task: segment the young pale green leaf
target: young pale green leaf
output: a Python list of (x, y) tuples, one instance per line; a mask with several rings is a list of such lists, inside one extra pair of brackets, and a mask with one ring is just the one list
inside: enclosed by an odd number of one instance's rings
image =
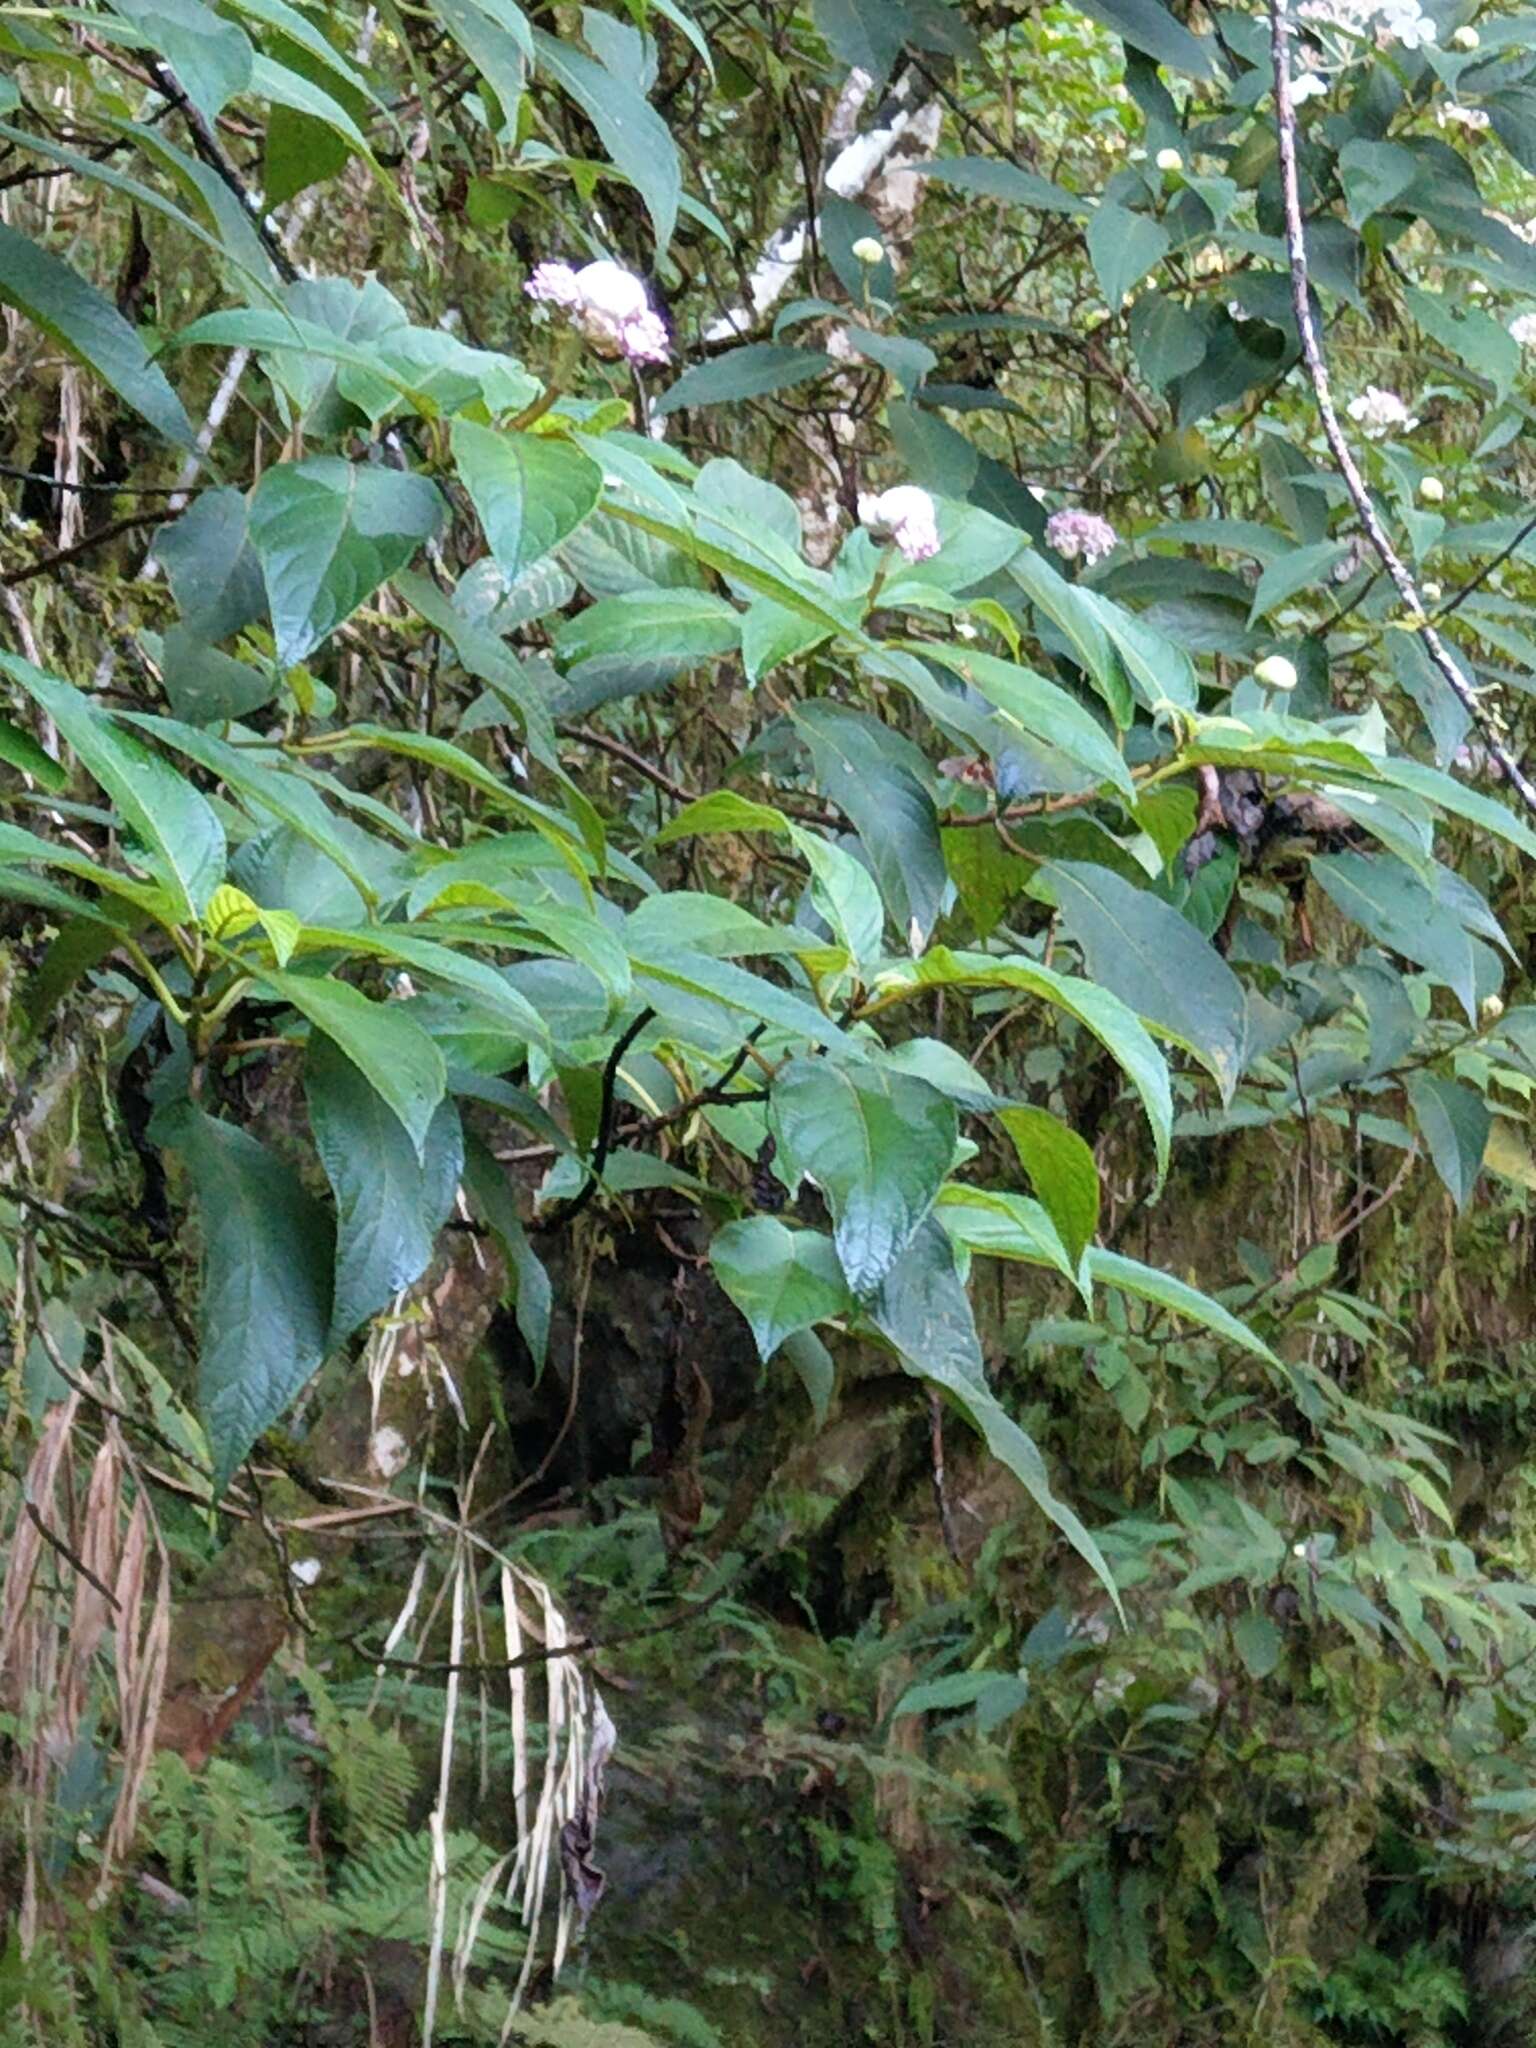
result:
[(820, 1190), (834, 1218), (834, 1241), (849, 1287), (861, 1298), (873, 1293), (900, 1258), (929, 1211), (953, 1160), (959, 1122), (954, 1104), (922, 1079), (871, 1067), (837, 1067), (825, 1061), (796, 1058), (778, 1071), (771, 1088), (769, 1119), (783, 1173), (794, 1181), (808, 1176)]
[(463, 1165), (463, 1142), (457, 1109), (450, 1100), (441, 1100), (433, 1113), (419, 1155), (397, 1115), (363, 1073), (326, 1033), (314, 1032), (307, 1048), (304, 1083), (312, 1134), (336, 1203), (336, 1256), (328, 1345), (335, 1346), (422, 1276), (432, 1259), (437, 1234), (452, 1209)]
[(17, 309), (102, 380), (162, 435), (181, 446), (191, 445), (194, 431), (180, 400), (161, 369), (152, 360), (140, 336), (113, 304), (61, 259), (11, 227), (0, 223), (0, 302)]
[(597, 465), (567, 441), (529, 433), (495, 430), (457, 419), (452, 425), (452, 454), (497, 562), (510, 583), (564, 540), (596, 508), (604, 481)]
[(836, 1384), (836, 1365), (827, 1347), (813, 1329), (803, 1329), (786, 1336), (779, 1351), (796, 1372), (810, 1402), (815, 1426), (820, 1429), (826, 1422)]
[(1026, 1104), (998, 1110), (998, 1119), (1007, 1132), (1039, 1198), (1074, 1262), (1081, 1259), (1097, 1231), (1100, 1201), (1099, 1176), (1092, 1150), (1078, 1133), (1045, 1110)]
[(18, 657), (0, 654), (0, 665), (42, 706), (89, 773), (111, 797), (131, 842), (130, 859), (149, 869), (167, 893), (176, 921), (198, 917), (223, 877), (226, 850), (223, 829), (207, 800), (153, 750), (106, 715), (70, 684), (47, 675)]
[(1215, 1077), (1228, 1103), (1248, 1058), (1246, 1001), (1243, 986), (1222, 957), (1191, 923), (1159, 898), (1127, 882), (1107, 868), (1083, 862), (1049, 862), (1041, 870), (1055, 896), (1064, 928), (1081, 948), (1093, 979), (1136, 1009), (1140, 1015), (1193, 1053)]
[(1481, 1172), (1493, 1121), (1485, 1097), (1469, 1085), (1423, 1070), (1408, 1074), (1403, 1082), (1413, 1116), (1438, 1174), (1460, 1211), (1465, 1209)]
[(418, 1159), (424, 1160), (429, 1131), (446, 1089), (446, 1072), (441, 1052), (401, 1003), (373, 1001), (351, 985), (331, 977), (257, 969), (261, 984), (301, 1013), (319, 1031), (325, 1034), (362, 1074), (399, 1121)]
[(767, 1361), (790, 1335), (848, 1311), (852, 1303), (833, 1242), (819, 1232), (790, 1228), (775, 1218), (761, 1215), (731, 1223), (716, 1233), (710, 1245), (710, 1259), (720, 1284), (752, 1328), (760, 1358)]
[(351, 463), (335, 456), (316, 456), (267, 468), (251, 497), (249, 516), (251, 540), (265, 580), (279, 666), (298, 664), (337, 628), (395, 570), (403, 567), (440, 525), (444, 503), (429, 479), (413, 473)]
[(1076, 1286), (1083, 1266), (1068, 1253), (1054, 1222), (1041, 1203), (1030, 1197), (951, 1182), (941, 1190), (934, 1213), (955, 1244), (970, 1253), (1051, 1267)]
[(221, 1491), (262, 1433), (287, 1411), (325, 1355), (331, 1303), (332, 1223), (324, 1207), (305, 1192), (296, 1174), (247, 1133), (187, 1105), (173, 1113), (165, 1136), (187, 1160), (195, 1192), (203, 1245), (198, 1405), (214, 1458), (216, 1487)]

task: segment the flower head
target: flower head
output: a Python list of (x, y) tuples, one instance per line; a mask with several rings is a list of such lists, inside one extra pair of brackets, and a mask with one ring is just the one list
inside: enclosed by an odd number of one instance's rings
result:
[(859, 521), (878, 539), (891, 541), (909, 563), (921, 562), (938, 553), (941, 545), (933, 500), (927, 492), (915, 486), (902, 484), (877, 495), (861, 494), (859, 501)]
[(1395, 430), (1410, 431), (1418, 424), (1417, 418), (1411, 415), (1401, 398), (1394, 393), (1373, 385), (1367, 387), (1365, 392), (1351, 401), (1348, 408), (1349, 415), (1371, 438), (1379, 438)]
[(1254, 672), (1256, 680), (1268, 690), (1283, 692), (1288, 692), (1297, 688), (1298, 674), (1293, 662), (1281, 655), (1272, 655), (1260, 661), (1256, 666)]
[(1164, 172), (1177, 172), (1183, 169), (1183, 156), (1177, 148), (1167, 147), (1156, 152), (1155, 161), (1156, 168)]
[(1436, 119), (1439, 127), (1460, 126), (1475, 132), (1485, 130), (1490, 126), (1490, 116), (1485, 110), (1447, 102), (1437, 110)]
[(1437, 505), (1443, 502), (1445, 497), (1445, 488), (1442, 480), (1434, 475), (1427, 475), (1420, 480), (1418, 494), (1422, 502), (1429, 505)]
[(1359, 39), (1371, 34), (1379, 47), (1400, 43), (1407, 49), (1416, 49), (1436, 40), (1436, 24), (1421, 10), (1418, 0), (1303, 0), (1298, 13), (1316, 26)]
[(564, 263), (546, 262), (537, 265), (524, 286), (529, 297), (563, 311), (599, 354), (640, 363), (666, 363), (670, 357), (668, 337), (661, 319), (651, 308), (642, 281), (612, 261), (598, 260), (577, 271)]
[(1082, 560), (1087, 566), (1112, 553), (1118, 544), (1118, 538), (1112, 526), (1100, 516), (1080, 509), (1070, 508), (1057, 511), (1047, 521), (1045, 535), (1048, 545), (1066, 560)]
[(1518, 316), (1509, 323), (1509, 331), (1511, 335), (1522, 348), (1536, 347), (1536, 313), (1526, 313)]
[(1473, 51), (1479, 47), (1481, 39), (1477, 29), (1469, 24), (1458, 27), (1453, 33), (1451, 40), (1453, 47), (1461, 51)]
[(884, 260), (886, 252), (883, 245), (876, 237), (864, 236), (855, 240), (851, 245), (850, 252), (858, 263), (871, 268), (879, 265)]
[(1292, 105), (1298, 106), (1313, 98), (1325, 96), (1329, 89), (1326, 80), (1316, 72), (1308, 70), (1292, 78), (1290, 88)]

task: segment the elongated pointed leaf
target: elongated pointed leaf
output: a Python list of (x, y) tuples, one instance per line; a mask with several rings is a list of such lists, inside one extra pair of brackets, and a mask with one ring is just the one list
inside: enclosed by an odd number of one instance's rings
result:
[(176, 920), (199, 916), (223, 876), (226, 849), (223, 829), (207, 800), (152, 749), (101, 711), (71, 685), (47, 675), (18, 657), (0, 654), (0, 665), (47, 711), (86, 769), (110, 796), (131, 839), (133, 859), (149, 868), (170, 898)]
[(495, 558), (510, 583), (562, 541), (594, 510), (602, 492), (603, 478), (598, 466), (567, 441), (526, 433), (497, 431), (458, 419), (452, 426), (452, 454), (473, 503)]
[(901, 1260), (891, 1269), (870, 1309), (871, 1319), (896, 1347), (910, 1372), (947, 1392), (983, 1438), (992, 1454), (1017, 1478), (1035, 1502), (1081, 1554), (1118, 1605), (1118, 1592), (1102, 1551), (1077, 1515), (1056, 1496), (1038, 1446), (1008, 1414), (988, 1384), (969, 1299), (957, 1272), (949, 1239), (937, 1220), (923, 1222)]
[(190, 445), (195, 435), (181, 401), (133, 327), (106, 298), (59, 257), (10, 227), (0, 223), (0, 302), (16, 308), (101, 379), (163, 436), (180, 445)]
[(418, 1159), (424, 1159), (429, 1129), (446, 1089), (446, 1073), (441, 1052), (401, 1003), (372, 1001), (347, 982), (291, 972), (261, 971), (261, 984), (299, 1011), (356, 1066), (398, 1119)]
[(313, 1033), (306, 1055), (305, 1090), (314, 1141), (335, 1198), (337, 1221), (335, 1272), (329, 1339), (333, 1347), (415, 1282), (430, 1265), (438, 1232), (451, 1211), (463, 1166), (463, 1144), (457, 1109), (449, 1099), (438, 1102), (419, 1157), (398, 1117), (358, 1067), (322, 1032)]
[(185, 1158), (193, 1180), (203, 1247), (198, 1404), (215, 1462), (215, 1485), (221, 1489), (263, 1432), (286, 1412), (325, 1355), (330, 1309), (332, 1226), (324, 1207), (306, 1193), (294, 1172), (248, 1134), (189, 1106), (176, 1113), (166, 1137)]
[(818, 1186), (834, 1218), (834, 1240), (847, 1282), (856, 1295), (867, 1296), (881, 1285), (923, 1221), (953, 1160), (959, 1120), (953, 1102), (918, 1077), (868, 1067), (838, 1068), (823, 1060), (794, 1059), (778, 1072), (771, 1091), (769, 1118), (782, 1168), (792, 1177), (808, 1176)]
[(792, 1229), (774, 1217), (757, 1216), (727, 1225), (711, 1240), (710, 1259), (722, 1287), (750, 1324), (760, 1357), (765, 1361), (793, 1334), (846, 1311), (852, 1304), (833, 1243), (817, 1231)]
[(266, 585), (279, 665), (286, 667), (302, 661), (396, 569), (404, 567), (423, 542), (436, 532), (444, 510), (438, 490), (423, 476), (321, 456), (268, 468), (253, 494), (250, 506), (250, 533)]

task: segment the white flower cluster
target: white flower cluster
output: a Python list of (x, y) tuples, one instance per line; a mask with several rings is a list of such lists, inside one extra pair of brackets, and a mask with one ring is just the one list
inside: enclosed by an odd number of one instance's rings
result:
[(1413, 51), (1436, 40), (1436, 25), (1415, 0), (1303, 0), (1297, 12), (1305, 21), (1355, 37), (1373, 36), (1379, 47), (1400, 44)]
[(1087, 566), (1112, 553), (1118, 544), (1118, 538), (1112, 526), (1100, 516), (1080, 509), (1070, 508), (1057, 511), (1047, 521), (1045, 535), (1048, 544), (1067, 561), (1081, 559)]
[(1308, 70), (1293, 78), (1290, 83), (1290, 93), (1293, 106), (1299, 106), (1313, 98), (1325, 96), (1329, 89), (1327, 81), (1316, 71)]
[(1490, 116), (1485, 110), (1447, 102), (1436, 110), (1437, 125), (1443, 128), (1450, 126), (1460, 126), (1472, 131), (1483, 131), (1490, 127)]
[(1410, 414), (1407, 407), (1398, 395), (1372, 384), (1348, 405), (1349, 416), (1370, 438), (1379, 438), (1394, 431), (1409, 432), (1418, 424), (1417, 417)]
[(598, 353), (638, 363), (667, 363), (670, 353), (666, 328), (649, 303), (643, 282), (614, 262), (600, 259), (578, 270), (560, 262), (540, 262), (524, 285), (529, 297), (562, 310)]
[(861, 494), (858, 507), (860, 523), (877, 539), (892, 542), (908, 563), (921, 562), (938, 553), (941, 545), (934, 503), (928, 493), (915, 486), (905, 485), (891, 488), (877, 495)]
[(1518, 316), (1509, 323), (1509, 331), (1511, 335), (1522, 348), (1536, 347), (1536, 313), (1527, 312)]

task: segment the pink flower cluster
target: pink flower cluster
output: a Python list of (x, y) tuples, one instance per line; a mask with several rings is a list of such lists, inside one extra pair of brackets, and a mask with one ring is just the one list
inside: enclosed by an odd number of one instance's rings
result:
[(665, 364), (670, 358), (669, 338), (662, 321), (649, 304), (643, 282), (614, 262), (600, 259), (577, 270), (561, 262), (543, 262), (537, 265), (524, 286), (529, 297), (563, 311), (598, 353), (636, 363)]
[(1070, 507), (1053, 513), (1046, 523), (1045, 537), (1050, 547), (1066, 560), (1082, 560), (1087, 566), (1112, 553), (1118, 544), (1118, 538), (1112, 526), (1099, 515)]
[(907, 562), (916, 564), (939, 553), (941, 544), (934, 503), (929, 494), (916, 486), (895, 486), (877, 495), (861, 494), (859, 501), (859, 521), (878, 539), (892, 542)]

